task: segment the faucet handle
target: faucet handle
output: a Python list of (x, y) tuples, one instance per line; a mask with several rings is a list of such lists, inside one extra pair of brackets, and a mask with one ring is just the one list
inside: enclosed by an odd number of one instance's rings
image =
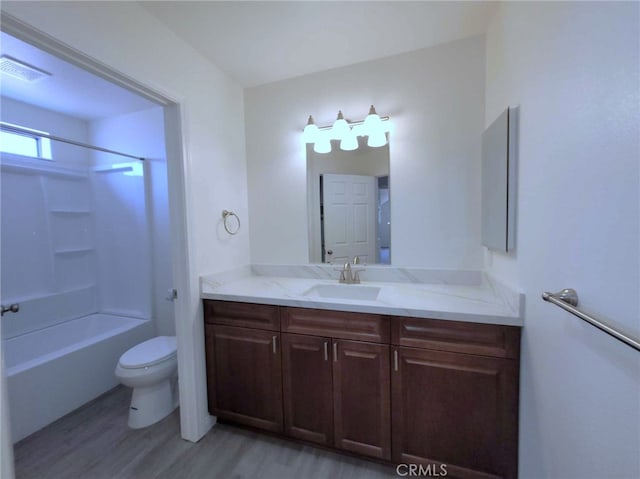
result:
[(365, 268), (353, 268), (352, 279), (354, 283), (359, 284), (361, 281), (359, 275), (360, 272), (365, 271)]
[[(340, 273), (339, 281), (340, 283), (344, 283), (348, 282), (346, 277), (345, 272), (350, 271), (350, 265), (348, 268), (348, 263), (344, 263), (339, 268), (334, 266), (333, 270), (335, 271), (339, 271)], [(332, 265), (334, 264), (333, 262)]]

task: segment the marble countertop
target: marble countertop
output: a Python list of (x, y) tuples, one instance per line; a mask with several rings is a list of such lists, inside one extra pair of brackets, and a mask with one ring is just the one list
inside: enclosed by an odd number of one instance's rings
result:
[(449, 320), (456, 320), (480, 323), (523, 326), (522, 314), (523, 296), (481, 272), (461, 272), (457, 274), (448, 271), (439, 273), (431, 270), (411, 270), (396, 268), (367, 267), (367, 271), (361, 274), (362, 286), (381, 288), (375, 300), (318, 297), (308, 291), (319, 285), (338, 285), (338, 273), (323, 265), (291, 267), (254, 265), (234, 271), (202, 276), (200, 280), (201, 298), (206, 299), (223, 300), (333, 310)]

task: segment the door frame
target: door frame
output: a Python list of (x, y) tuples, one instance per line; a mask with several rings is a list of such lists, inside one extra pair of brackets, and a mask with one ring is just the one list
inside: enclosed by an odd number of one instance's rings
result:
[[(157, 86), (148, 86), (145, 81), (136, 79), (120, 72), (113, 67), (89, 56), (69, 45), (3, 11), (0, 30), (91, 73), (143, 97), (163, 107), (165, 122), (165, 145), (167, 156), (167, 172), (172, 251), (173, 283), (179, 293), (174, 305), (174, 319), (176, 328), (180, 402), (180, 421), (182, 438), (194, 442), (198, 441), (214, 423), (214, 419), (206, 411), (206, 400), (205, 369), (202, 339), (197, 330), (191, 326), (192, 319), (201, 313), (198, 281), (192, 277), (196, 270), (190, 231), (194, 231), (188, 217), (190, 199), (186, 193), (189, 189), (189, 159), (185, 145), (188, 135), (184, 109), (184, 99), (179, 95), (159, 90)], [(6, 457), (4, 441), (2, 447), (2, 458)], [(3, 415), (2, 423), (9, 419)], [(1, 373), (4, 378), (4, 369)]]

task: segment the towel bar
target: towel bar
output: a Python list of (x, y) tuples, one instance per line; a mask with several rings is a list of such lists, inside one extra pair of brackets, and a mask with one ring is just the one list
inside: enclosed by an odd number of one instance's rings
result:
[(574, 289), (568, 288), (556, 293), (543, 292), (542, 299), (558, 306), (601, 330), (622, 342), (635, 349), (640, 351), (640, 340), (630, 335), (624, 333), (602, 322), (590, 315), (580, 310), (576, 307), (578, 304), (578, 297), (577, 293)]

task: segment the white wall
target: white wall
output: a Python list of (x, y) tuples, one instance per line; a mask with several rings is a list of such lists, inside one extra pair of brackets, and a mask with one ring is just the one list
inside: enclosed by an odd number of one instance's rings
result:
[[(147, 204), (150, 234), (149, 243), (145, 245), (149, 250), (151, 261), (151, 288), (152, 316), (156, 323), (156, 330), (159, 335), (175, 335), (173, 304), (165, 299), (168, 289), (173, 287), (171, 252), (166, 155), (164, 132), (164, 118), (162, 108), (157, 107), (141, 111), (102, 119), (90, 123), (90, 136), (93, 144), (145, 158), (146, 185), (148, 190)], [(107, 161), (111, 163), (134, 161), (127, 158), (98, 153), (95, 159)]]
[(520, 285), (526, 294), (526, 314), (523, 339), (520, 408), (520, 474), (522, 478), (563, 477), (640, 477), (640, 354), (575, 317), (540, 299), (540, 293), (573, 286), (579, 293), (582, 308), (614, 322), (640, 337), (639, 164), (640, 153), (639, 60), (639, 3), (536, 2), (532, 3), (503, 3), (487, 34), (487, 125), (508, 105), (520, 105), (520, 144), (516, 251), (513, 255), (487, 254), (487, 269), (511, 283)]
[[(88, 142), (88, 122), (81, 119), (35, 106), (3, 96), (0, 100), (0, 120), (28, 128), (44, 131), (50, 134), (82, 142)], [(88, 165), (90, 157), (88, 151), (84, 148), (52, 140), (51, 145), (52, 156), (56, 163), (67, 166)]]
[(304, 263), (308, 262), (307, 227), (307, 188), (305, 148), (300, 135), (310, 113), (320, 126), (333, 123), (339, 108), (351, 121), (364, 119), (372, 103), (380, 115), (389, 115), (394, 125), (390, 137), (391, 245), (393, 265), (451, 269), (480, 269), (483, 263), (480, 242), (479, 204), (481, 135), (484, 124), (484, 36), (470, 38), (404, 54), (247, 89), (245, 93), (245, 107), (251, 236), (251, 260), (255, 263)]
[[(231, 237), (225, 234), (221, 222), (221, 210), (226, 209), (235, 210), (242, 220), (247, 218), (247, 197), (243, 115), (243, 92), (239, 86), (151, 15), (133, 2), (2, 2), (2, 10), (30, 25), (178, 102), (181, 108), (186, 170), (186, 193), (189, 254), (191, 273), (189, 291), (179, 291), (179, 303), (185, 305), (184, 317), (177, 317), (178, 356), (181, 393), (181, 425), (183, 437), (194, 440), (202, 436), (211, 425), (207, 411), (204, 356), (204, 338), (201, 303), (199, 297), (198, 275), (232, 268), (247, 263), (249, 256), (248, 226), (245, 221), (239, 234)], [(169, 164), (179, 159), (170, 155)]]

